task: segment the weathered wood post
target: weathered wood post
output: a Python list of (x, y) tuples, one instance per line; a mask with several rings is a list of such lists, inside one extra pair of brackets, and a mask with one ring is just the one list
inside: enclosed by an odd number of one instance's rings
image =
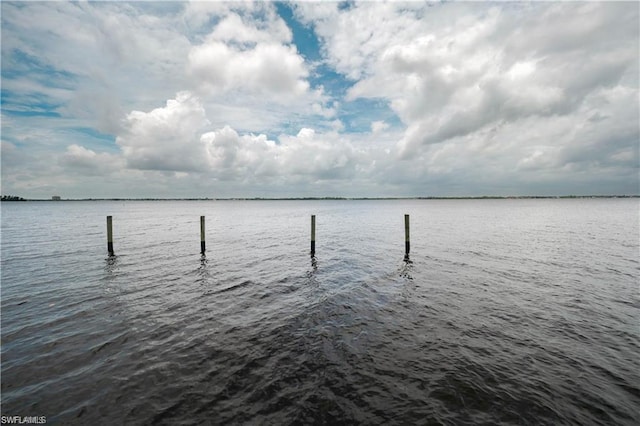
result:
[(405, 256), (409, 257), (410, 249), (410, 219), (409, 214), (405, 214), (404, 216), (405, 234)]
[(112, 216), (107, 216), (107, 244), (108, 252), (109, 256), (114, 256), (113, 240), (112, 223)]
[(200, 216), (200, 240), (201, 254), (205, 254), (206, 249), (205, 236), (205, 216)]
[(311, 215), (311, 253), (310, 251), (311, 256), (315, 256), (315, 233), (316, 217), (315, 215)]

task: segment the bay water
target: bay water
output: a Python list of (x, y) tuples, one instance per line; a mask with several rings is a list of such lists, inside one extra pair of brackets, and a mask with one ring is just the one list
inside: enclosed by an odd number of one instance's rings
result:
[[(43, 416), (51, 424), (610, 424), (635, 425), (640, 421), (640, 326), (639, 199), (589, 199), (178, 201), (124, 201), (2, 202), (1, 210), (1, 368), (2, 416)], [(105, 216), (113, 215), (115, 257), (107, 256)], [(411, 254), (404, 258), (404, 214), (411, 214)], [(310, 217), (316, 215), (316, 255), (310, 257)], [(200, 255), (200, 215), (206, 216), (206, 255)]]

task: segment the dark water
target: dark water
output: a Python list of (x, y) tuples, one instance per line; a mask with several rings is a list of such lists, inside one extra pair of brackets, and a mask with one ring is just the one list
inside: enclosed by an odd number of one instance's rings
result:
[[(640, 413), (639, 199), (581, 200), (442, 200), (386, 201), (64, 202), (2, 203), (2, 353), (2, 415), (45, 416), (49, 423), (87, 424), (638, 424)], [(106, 257), (105, 215), (114, 215), (115, 259)], [(411, 214), (411, 262), (404, 262), (403, 213)], [(309, 214), (317, 214), (317, 258), (309, 258)], [(207, 259), (199, 254), (199, 215), (207, 215)]]

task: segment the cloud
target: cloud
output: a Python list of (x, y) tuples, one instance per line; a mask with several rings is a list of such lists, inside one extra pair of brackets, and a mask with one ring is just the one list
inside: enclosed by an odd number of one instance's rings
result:
[(307, 175), (314, 179), (322, 180), (329, 179), (345, 179), (353, 177), (357, 160), (355, 150), (349, 142), (342, 140), (336, 135), (317, 135), (313, 129), (304, 128), (295, 136), (280, 136), (279, 158), (282, 164), (291, 173), (297, 175)]
[(125, 3), (74, 3), (38, 2), (26, 3), (2, 4), (2, 44), (3, 70), (11, 70), (3, 75), (3, 88), (11, 91), (10, 102), (4, 106), (11, 109), (14, 102), (33, 105), (34, 96), (64, 117), (82, 118), (88, 125), (106, 133), (115, 133), (124, 114), (132, 108), (145, 107), (156, 101), (158, 93), (164, 99), (184, 85), (184, 65), (190, 44), (187, 37), (179, 32), (178, 19), (162, 19), (148, 14)]
[[(533, 184), (537, 178), (524, 171), (536, 171), (561, 182), (582, 166), (598, 175), (612, 172), (606, 162), (637, 159), (637, 119), (630, 119), (637, 110), (637, 101), (602, 94), (618, 92), (638, 94), (638, 10), (623, 4), (584, 3), (576, 4), (514, 4), (510, 5), (462, 4), (439, 4), (428, 7), (395, 3), (361, 3), (343, 10), (334, 5), (317, 8), (314, 4), (298, 4), (296, 10), (301, 19), (313, 26), (325, 44), (326, 61), (355, 82), (346, 93), (349, 101), (365, 98), (386, 100), (406, 126), (403, 136), (396, 142), (395, 153), (406, 164), (403, 172), (391, 165), (388, 172), (400, 181), (427, 182), (445, 174), (452, 181), (468, 182), (478, 176), (493, 176), (496, 181), (487, 183), (487, 187), (496, 187), (498, 181), (528, 180)], [(626, 106), (630, 120), (627, 126), (622, 119), (601, 120), (596, 126), (586, 120), (593, 114), (619, 117)], [(630, 162), (615, 167), (632, 167)], [(381, 127), (372, 124), (372, 133)]]
[[(240, 134), (229, 126), (207, 132), (210, 123), (206, 118), (206, 112), (199, 99), (189, 92), (180, 92), (163, 107), (148, 112), (134, 111), (129, 114), (122, 134), (117, 137), (116, 142), (121, 148), (127, 167), (132, 169), (180, 172), (195, 172), (219, 180), (239, 180), (255, 183), (262, 179), (277, 180), (299, 175), (309, 180), (345, 179), (353, 176), (357, 161), (356, 152), (349, 142), (340, 139), (337, 133), (317, 134), (313, 129), (303, 128), (294, 136), (282, 134), (277, 141), (270, 140), (263, 134)], [(74, 145), (68, 149), (66, 164), (88, 164), (98, 158), (95, 153)]]
[[(291, 32), (279, 16), (272, 14), (267, 14), (268, 19), (259, 23), (254, 21), (249, 22), (233, 12), (220, 21), (202, 44), (192, 47), (188, 57), (187, 71), (198, 89), (215, 93), (234, 90), (254, 92), (261, 94), (284, 95), (303, 95), (309, 88), (309, 84), (306, 80), (308, 73), (304, 60), (298, 53), (295, 46), (288, 44), (292, 37)], [(272, 100), (278, 102), (280, 98), (276, 97)]]
[[(633, 34), (637, 16), (622, 19), (627, 31), (616, 30), (614, 40), (606, 28), (620, 24), (619, 19), (628, 8), (596, 4), (535, 6), (535, 13), (520, 14), (527, 4), (504, 8), (465, 4), (439, 5), (432, 9), (406, 10), (402, 4), (357, 3), (354, 7), (342, 12), (337, 7), (322, 9), (319, 13), (313, 5), (300, 5), (298, 9), (313, 24), (326, 43), (327, 60), (340, 71), (358, 80), (348, 93), (351, 100), (360, 97), (380, 97), (389, 99), (393, 108), (404, 122), (415, 127), (423, 123), (433, 131), (442, 128), (440, 137), (436, 134), (423, 141), (443, 140), (457, 133), (445, 128), (461, 118), (476, 120), (477, 124), (465, 130), (471, 131), (498, 118), (512, 119), (533, 114), (546, 115), (565, 112), (580, 103), (588, 93), (598, 87), (614, 85), (632, 68), (637, 55), (637, 40), (628, 40), (628, 34)], [(374, 21), (381, 21), (375, 32), (353, 30)], [(505, 46), (496, 43), (497, 39), (506, 40)], [(546, 38), (547, 30), (557, 34)], [(442, 25), (434, 25), (436, 20), (443, 20)], [(354, 31), (357, 37), (347, 37)], [(592, 43), (584, 44), (585, 37)]]
[(205, 158), (205, 146), (198, 140), (202, 131), (208, 124), (204, 110), (199, 100), (189, 92), (179, 92), (175, 99), (168, 100), (165, 107), (155, 109), (149, 112), (135, 111), (128, 114), (124, 126), (123, 133), (116, 138), (116, 143), (121, 147), (128, 167), (143, 170), (202, 171), (209, 167)]
[[(188, 72), (200, 89), (215, 93), (221, 91), (238, 90), (242, 91), (246, 90), (269, 94), (282, 95), (300, 95), (307, 91), (309, 85), (305, 80), (307, 74), (302, 57), (298, 55), (294, 47), (270, 43), (260, 43), (253, 48), (244, 50), (230, 46), (222, 42), (212, 40), (204, 44), (193, 48), (189, 55)], [(272, 99), (276, 102), (280, 99), (276, 97)]]
[(27, 196), (50, 196), (56, 185), (80, 195), (129, 193), (174, 196), (222, 193), (233, 195), (451, 195), (529, 193), (638, 193), (638, 102), (640, 37), (638, 7), (631, 3), (546, 3), (298, 2), (284, 5), (265, 2), (25, 2), (2, 2), (2, 186)]
[(283, 20), (273, 14), (269, 14), (269, 19), (264, 21), (254, 21), (250, 23), (246, 22), (236, 13), (230, 13), (217, 24), (209, 36), (209, 40), (213, 40), (243, 44), (247, 44), (265, 42), (272, 42), (289, 43), (292, 37), (292, 33)]
[(117, 155), (106, 153), (99, 153), (76, 144), (67, 146), (67, 150), (60, 160), (60, 164), (65, 167), (67, 172), (78, 172), (82, 175), (88, 175), (101, 176), (120, 171), (123, 167), (121, 158)]
[(373, 121), (371, 124), (371, 130), (373, 134), (379, 133), (389, 128), (389, 124), (383, 121)]

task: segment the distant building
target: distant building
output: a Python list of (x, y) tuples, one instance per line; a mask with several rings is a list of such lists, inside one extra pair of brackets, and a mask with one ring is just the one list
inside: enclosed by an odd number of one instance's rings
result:
[(61, 199), (61, 197), (57, 195), (53, 195), (55, 196), (52, 196), (52, 200), (55, 201), (60, 201)]

